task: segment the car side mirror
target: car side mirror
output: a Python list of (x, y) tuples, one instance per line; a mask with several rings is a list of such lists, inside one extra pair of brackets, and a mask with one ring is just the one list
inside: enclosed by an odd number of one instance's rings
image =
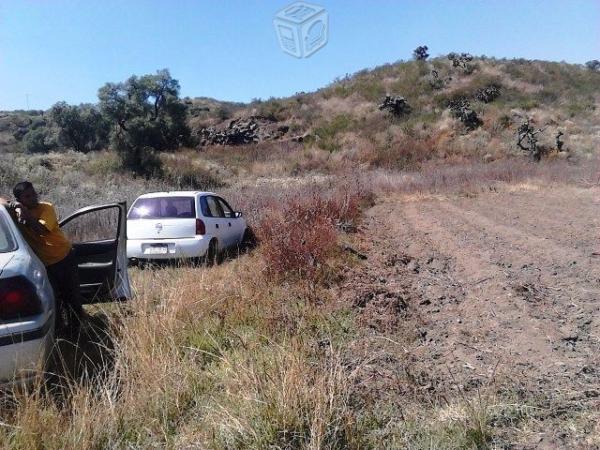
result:
[(235, 212), (234, 215), (235, 218), (241, 218), (243, 214), (241, 213), (243, 212)]

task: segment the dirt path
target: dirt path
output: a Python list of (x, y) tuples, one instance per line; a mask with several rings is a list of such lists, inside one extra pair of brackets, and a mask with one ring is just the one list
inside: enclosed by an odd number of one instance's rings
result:
[[(351, 278), (352, 298), (373, 338), (385, 336), (402, 346), (402, 351), (377, 344), (376, 351), (392, 353), (408, 367), (421, 372), (420, 383), (424, 389), (434, 390), (458, 384), (474, 389), (498, 375), (512, 381), (515, 387), (542, 393), (547, 399), (555, 395), (588, 409), (600, 409), (600, 273), (600, 233), (600, 190), (568, 188), (543, 190), (522, 188), (468, 198), (418, 199), (403, 197), (384, 200), (369, 211), (362, 244), (368, 257), (366, 262)], [(375, 347), (363, 344), (355, 353), (372, 354)], [(394, 364), (387, 364), (388, 374), (395, 371)], [(376, 370), (386, 372), (385, 363)]]

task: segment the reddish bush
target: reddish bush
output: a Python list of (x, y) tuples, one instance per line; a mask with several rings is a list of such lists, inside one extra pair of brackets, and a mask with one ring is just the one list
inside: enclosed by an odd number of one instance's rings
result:
[(259, 222), (257, 233), (267, 265), (269, 272), (273, 275), (296, 274), (302, 278), (314, 278), (326, 260), (332, 253), (336, 245), (336, 230), (334, 221), (328, 211), (328, 202), (316, 195), (307, 198), (296, 197), (280, 208), (270, 208), (263, 218)]
[(313, 189), (297, 192), (288, 198), (275, 200), (263, 209), (263, 214), (256, 223), (256, 231), (270, 275), (278, 276), (295, 274), (302, 278), (315, 279), (336, 250), (338, 227), (354, 227), (359, 219), (363, 201), (370, 197), (356, 185), (354, 187), (344, 186), (325, 191)]

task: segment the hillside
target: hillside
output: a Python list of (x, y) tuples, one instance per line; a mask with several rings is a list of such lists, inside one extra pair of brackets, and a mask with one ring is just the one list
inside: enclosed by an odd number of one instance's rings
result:
[[(185, 145), (156, 153), (160, 170), (138, 174), (124, 168), (122, 156), (102, 135), (81, 152), (58, 144), (59, 129), (47, 111), (0, 112), (0, 195), (9, 196), (14, 183), (27, 177), (63, 216), (76, 208), (115, 200), (131, 201), (144, 192), (191, 188), (214, 189), (245, 217), (258, 239), (257, 247), (230, 255), (220, 265), (200, 266), (186, 262), (129, 268), (134, 297), (130, 302), (86, 306), (90, 322), (76, 339), (59, 339), (48, 367), (32, 389), (12, 391), (0, 407), (0, 448), (96, 449), (103, 448), (318, 449), (381, 449), (600, 448), (600, 398), (598, 290), (600, 171), (600, 72), (563, 63), (454, 56), (456, 63), (447, 58), (389, 64), (339, 79), (315, 92), (242, 104), (206, 98), (184, 98), (186, 123), (191, 131)], [(523, 148), (538, 145), (539, 162), (516, 144), (520, 135)], [(94, 104), (79, 108), (101, 123)]]
[[(329, 173), (351, 167), (395, 169), (413, 169), (429, 159), (456, 162), (467, 159), (488, 161), (523, 154), (516, 145), (518, 128), (527, 116), (532, 119), (532, 127), (545, 129), (538, 135), (540, 146), (549, 151), (556, 149), (556, 134), (563, 131), (562, 141), (572, 157), (584, 157), (594, 152), (600, 142), (600, 112), (597, 107), (600, 89), (600, 73), (581, 66), (553, 62), (497, 59), (481, 57), (455, 67), (448, 58), (393, 63), (347, 76), (313, 93), (300, 93), (288, 98), (257, 100), (249, 104), (228, 103), (206, 98), (184, 99), (188, 107), (188, 122), (192, 131), (191, 149), (201, 151), (191, 156), (208, 169), (235, 173), (239, 176), (284, 176), (310, 172)], [(22, 152), (22, 142), (28, 131), (52, 125), (41, 111), (0, 112), (0, 153)], [(447, 106), (458, 99), (465, 99), (481, 121), (480, 125), (470, 131)], [(377, 108), (387, 94), (405, 97), (411, 112), (398, 117)], [(491, 86), (498, 88), (498, 98), (477, 99), (478, 93)]]

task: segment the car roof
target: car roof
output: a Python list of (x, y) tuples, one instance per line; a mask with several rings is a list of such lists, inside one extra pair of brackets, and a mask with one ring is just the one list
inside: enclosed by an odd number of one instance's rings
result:
[(165, 191), (161, 192), (155, 192), (143, 194), (137, 198), (147, 198), (168, 197), (194, 196), (207, 195), (218, 195), (213, 192), (203, 191)]

